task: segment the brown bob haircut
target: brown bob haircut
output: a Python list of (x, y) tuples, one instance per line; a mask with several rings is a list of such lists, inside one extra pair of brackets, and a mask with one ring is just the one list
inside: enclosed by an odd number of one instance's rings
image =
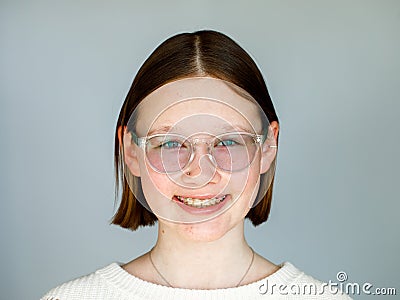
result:
[[(122, 185), (122, 196), (120, 204), (111, 222), (124, 228), (135, 230), (141, 226), (154, 225), (157, 220), (156, 216), (148, 210), (137, 200), (132, 192), (124, 175), (123, 146), (119, 143), (118, 132), (119, 128), (124, 128), (127, 124), (131, 115), (140, 102), (148, 95), (165, 84), (183, 78), (206, 76), (221, 79), (233, 83), (248, 92), (259, 104), (270, 122), (278, 120), (275, 110), (262, 75), (256, 64), (245, 50), (229, 37), (219, 32), (208, 30), (203, 30), (191, 33), (182, 33), (171, 37), (158, 46), (142, 65), (135, 77), (121, 109), (117, 123), (115, 139), (114, 157), (117, 195), (120, 184)], [(271, 205), (273, 185), (273, 178), (265, 197), (254, 207), (250, 209), (246, 217), (250, 219), (253, 225), (256, 226), (266, 221), (269, 215)]]

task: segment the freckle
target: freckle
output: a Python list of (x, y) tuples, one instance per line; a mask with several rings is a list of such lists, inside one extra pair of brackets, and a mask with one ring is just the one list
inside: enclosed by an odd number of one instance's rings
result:
[(193, 226), (189, 226), (186, 228), (186, 232), (190, 233), (191, 235), (193, 232)]
[(165, 232), (163, 228), (162, 231), (163, 235)]

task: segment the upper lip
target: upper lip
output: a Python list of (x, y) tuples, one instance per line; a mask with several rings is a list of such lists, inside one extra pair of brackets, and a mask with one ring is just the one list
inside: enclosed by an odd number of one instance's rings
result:
[(186, 198), (190, 198), (203, 199), (209, 199), (214, 198), (221, 197), (226, 194), (204, 194), (202, 195), (176, 195), (174, 196), (178, 196)]

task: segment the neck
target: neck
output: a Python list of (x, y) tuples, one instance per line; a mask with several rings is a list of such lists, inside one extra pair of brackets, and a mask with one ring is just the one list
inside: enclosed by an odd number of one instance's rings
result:
[[(175, 287), (202, 289), (222, 288), (233, 287), (237, 285), (245, 273), (248, 268), (252, 258), (252, 252), (244, 238), (244, 221), (238, 224), (222, 236), (216, 239), (210, 240), (205, 239), (201, 240), (194, 240), (189, 238), (187, 234), (181, 234), (184, 232), (196, 231), (196, 226), (202, 225), (172, 225), (159, 222), (158, 235), (158, 240), (152, 252), (153, 261), (157, 269), (170, 284)], [(160, 281), (166, 284), (162, 278)]]

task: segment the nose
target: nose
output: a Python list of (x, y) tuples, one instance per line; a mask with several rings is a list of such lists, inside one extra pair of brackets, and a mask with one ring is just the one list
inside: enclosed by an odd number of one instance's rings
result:
[(216, 183), (219, 179), (220, 176), (213, 162), (213, 158), (209, 152), (209, 148), (208, 144), (204, 143), (194, 145), (193, 154), (194, 155), (193, 159), (189, 164), (183, 171), (182, 178), (183, 181), (188, 184), (192, 184), (196, 186), (202, 186), (207, 184), (210, 182)]

